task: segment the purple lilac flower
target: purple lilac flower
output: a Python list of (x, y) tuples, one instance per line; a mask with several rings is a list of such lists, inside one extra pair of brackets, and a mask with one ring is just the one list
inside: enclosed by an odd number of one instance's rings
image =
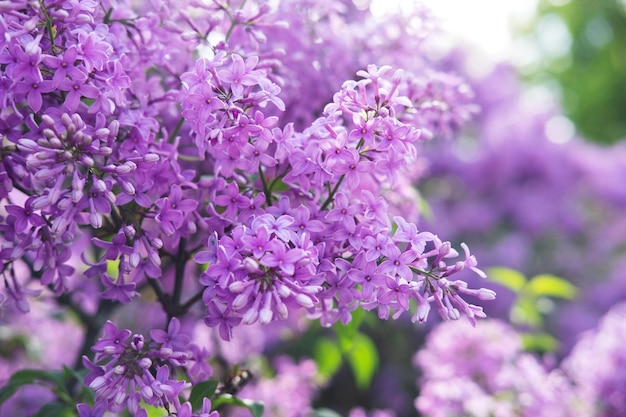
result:
[[(90, 372), (85, 378), (85, 382), (96, 392), (96, 401), (104, 402), (107, 410), (116, 411), (126, 408), (134, 415), (146, 414), (140, 403), (142, 402), (159, 407), (165, 407), (171, 404), (175, 407), (180, 407), (179, 394), (191, 384), (171, 378), (169, 365), (155, 365), (159, 361), (168, 363), (173, 367), (185, 365), (188, 355), (186, 351), (179, 350), (169, 343), (155, 340), (153, 344), (145, 341), (142, 335), (134, 334), (128, 329), (119, 330), (115, 324), (108, 320), (104, 329), (105, 335), (92, 347), (96, 355), (95, 362), (90, 361), (87, 357), (83, 357), (83, 362)], [(174, 321), (169, 328), (170, 333), (174, 335), (183, 349), (188, 346), (188, 339), (175, 335), (178, 321)], [(157, 340), (172, 340), (164, 337), (156, 331)]]
[(626, 315), (626, 304), (620, 303), (612, 308), (601, 320), (597, 327), (591, 331), (585, 333), (574, 347), (571, 353), (565, 360), (563, 366), (565, 371), (579, 387), (582, 403), (587, 404), (592, 408), (594, 416), (602, 417), (619, 416), (626, 407), (626, 397), (625, 393), (626, 379), (621, 371), (626, 360), (626, 355), (624, 351), (624, 326)]
[(584, 415), (584, 405), (578, 404), (576, 389), (559, 369), (550, 371), (533, 356), (521, 351), (521, 340), (514, 330), (504, 323), (496, 321), (483, 321), (479, 327), (470, 330), (456, 323), (444, 323), (435, 328), (428, 337), (425, 347), (415, 355), (414, 361), (423, 373), (420, 379), (420, 394), (415, 401), (416, 408), (422, 413), (439, 417), (466, 414), (480, 416), (575, 416)]

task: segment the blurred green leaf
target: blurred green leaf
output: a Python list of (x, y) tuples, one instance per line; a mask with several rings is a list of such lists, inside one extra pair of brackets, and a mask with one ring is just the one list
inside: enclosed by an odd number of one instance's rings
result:
[(214, 409), (223, 405), (233, 405), (246, 408), (250, 411), (253, 417), (261, 417), (264, 411), (264, 407), (263, 403), (245, 399), (241, 399), (233, 396), (229, 394), (223, 394), (216, 398), (212, 401), (212, 405)]
[(319, 374), (320, 374), (326, 378), (332, 377), (340, 367), (342, 363), (342, 356), (341, 351), (337, 343), (327, 338), (320, 338), (315, 344), (313, 350), (313, 358), (317, 365)]
[(58, 386), (63, 386), (64, 377), (62, 373), (58, 371), (48, 371), (32, 369), (27, 369), (18, 371), (12, 375), (6, 385), (0, 389), (0, 405), (14, 394), (21, 386), (34, 384), (40, 381), (48, 381), (53, 383)]
[(333, 410), (326, 408), (321, 408), (313, 411), (312, 417), (342, 417), (342, 416)]
[(532, 278), (529, 282), (526, 288), (529, 291), (538, 296), (545, 296), (561, 298), (571, 300), (577, 297), (577, 288), (569, 282), (557, 276), (549, 274), (541, 274)]
[(542, 325), (543, 321), (541, 314), (537, 308), (536, 299), (532, 297), (520, 297), (514, 305), (511, 311), (511, 321), (517, 324), (526, 325), (533, 327), (539, 327)]
[(506, 287), (517, 293), (519, 293), (526, 284), (527, 280), (525, 276), (520, 272), (516, 270), (508, 268), (502, 267), (492, 267), (485, 270), (489, 279)]
[(142, 407), (146, 410), (148, 417), (165, 417), (169, 415), (169, 413), (162, 407), (158, 407), (154, 406), (144, 403), (142, 403)]
[(49, 402), (51, 403), (44, 404), (37, 413), (31, 415), (30, 417), (74, 417), (75, 414), (73, 409), (68, 405), (60, 402)]
[(557, 339), (547, 333), (539, 333), (537, 334), (523, 334), (522, 339), (524, 350), (530, 351), (545, 352), (554, 352), (558, 347), (559, 343)]
[(213, 379), (209, 379), (209, 380), (201, 382), (195, 385), (192, 389), (190, 394), (189, 401), (191, 405), (193, 410), (199, 409), (202, 406), (204, 398), (211, 398), (214, 394), (216, 390), (218, 385), (218, 381)]
[(337, 324), (334, 325), (333, 328), (337, 336), (340, 348), (343, 353), (346, 353), (351, 350), (353, 345), (354, 339), (359, 333), (359, 328), (363, 320), (364, 316), (364, 312), (362, 309), (358, 309), (352, 312), (352, 320), (345, 325)]
[(357, 387), (361, 389), (367, 389), (370, 385), (374, 375), (378, 367), (379, 361), (378, 352), (375, 345), (371, 339), (365, 335), (359, 333), (354, 336), (351, 350), (347, 352), (346, 356), (353, 373)]
[(84, 382), (84, 377), (89, 372), (85, 369), (78, 371), (68, 367), (64, 365), (63, 369), (65, 381), (69, 381), (76, 378), (81, 388), (80, 396), (81, 402), (94, 403), (94, 398), (95, 392), (86, 386)]

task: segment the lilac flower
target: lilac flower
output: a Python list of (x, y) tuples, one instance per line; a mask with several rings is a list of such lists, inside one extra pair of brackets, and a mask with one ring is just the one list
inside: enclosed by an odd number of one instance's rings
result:
[(100, 34), (94, 32), (88, 33), (80, 32), (78, 35), (78, 43), (81, 57), (84, 61), (87, 72), (90, 72), (94, 69), (102, 69), (111, 51), (111, 45), (103, 40)]
[(94, 346), (92, 350), (109, 355), (118, 355), (122, 353), (125, 346), (124, 344), (131, 335), (131, 331), (126, 329), (120, 331), (114, 323), (108, 320), (103, 329), (104, 335)]
[(78, 72), (75, 78), (64, 78), (58, 85), (59, 89), (67, 92), (64, 104), (69, 112), (75, 112), (79, 105), (81, 98), (84, 97), (94, 99), (98, 98), (101, 94), (98, 88), (92, 85), (87, 83), (88, 79), (87, 74)]
[(77, 404), (77, 410), (79, 414), (79, 417), (102, 417), (106, 409), (106, 404), (103, 400), (94, 404), (93, 408), (86, 404)]
[(189, 344), (189, 336), (180, 333), (180, 323), (178, 319), (174, 317), (169, 323), (167, 332), (159, 329), (150, 330), (150, 335), (155, 342), (162, 344), (160, 348), (168, 348), (179, 351), (184, 351)]
[(75, 65), (78, 57), (78, 49), (76, 45), (71, 45), (59, 56), (50, 55), (43, 57), (43, 61), (50, 69), (54, 70), (53, 81), (58, 85), (68, 76), (72, 79), (81, 79), (85, 75), (81, 72), (80, 67)]
[(55, 90), (55, 85), (53, 81), (49, 80), (39, 80), (31, 78), (27, 78), (15, 84), (13, 92), (20, 95), (25, 95), (29, 106), (34, 112), (38, 112), (42, 108), (43, 102), (42, 94), (48, 93)]
[(232, 61), (232, 67), (227, 70), (223, 70), (218, 72), (220, 79), (228, 83), (235, 97), (238, 97), (242, 95), (244, 91), (244, 86), (250, 86), (258, 84), (258, 77), (254, 71), (253, 71), (259, 60), (258, 56), (252, 56), (246, 59), (245, 63), (240, 55), (233, 54), (231, 57)]
[(287, 249), (283, 243), (275, 240), (269, 243), (269, 250), (260, 260), (261, 264), (268, 267), (278, 267), (283, 272), (288, 275), (293, 275), (295, 271), (295, 264), (304, 257), (304, 253), (298, 249)]
[(230, 310), (227, 308), (220, 308), (216, 303), (212, 302), (208, 304), (208, 314), (204, 319), (205, 324), (210, 327), (214, 327), (218, 326), (220, 336), (223, 340), (228, 341), (232, 339), (232, 329), (241, 322), (241, 318), (229, 314)]
[(35, 227), (43, 226), (45, 224), (45, 220), (40, 215), (36, 214), (32, 205), (35, 197), (30, 197), (25, 202), (23, 208), (16, 205), (7, 205), (6, 209), (9, 215), (14, 217), (14, 221), (13, 226), (16, 233), (21, 233), (25, 231), (29, 224)]
[(621, 371), (626, 357), (624, 350), (624, 326), (626, 314), (626, 304), (621, 303), (614, 306), (601, 320), (596, 329), (584, 334), (564, 362), (563, 368), (579, 387), (583, 403), (591, 405), (594, 411), (594, 416), (603, 417), (616, 416), (623, 412), (626, 406), (626, 399), (624, 388), (626, 384), (626, 379)]

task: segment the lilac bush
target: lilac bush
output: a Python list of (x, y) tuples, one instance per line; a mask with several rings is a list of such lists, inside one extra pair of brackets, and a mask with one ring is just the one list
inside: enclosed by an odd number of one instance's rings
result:
[[(485, 76), (469, 78), (481, 111), (471, 129), (476, 129), (476, 135), (454, 142), (433, 141), (428, 153), (439, 157), (430, 159), (429, 170), (418, 182), (432, 212), (430, 219), (423, 217), (420, 225), (450, 238), (452, 242), (468, 242), (484, 267), (503, 266), (521, 271), (528, 277), (546, 273), (558, 276), (579, 287), (576, 303), (559, 303), (548, 312), (547, 325), (560, 342), (560, 355), (564, 356), (575, 343), (579, 332), (592, 328), (600, 317), (626, 296), (623, 268), (624, 259), (623, 238), (626, 225), (623, 210), (625, 194), (620, 179), (625, 176), (623, 143), (604, 148), (587, 142), (564, 126), (559, 106), (538, 91), (525, 89), (511, 66), (501, 63)], [(515, 296), (503, 286), (499, 292), (498, 302), (489, 306), (488, 315), (507, 318)], [(541, 106), (536, 105), (538, 97), (543, 97)]]
[[(351, 322), (355, 309), (374, 310), (381, 319), (395, 318), (411, 309), (412, 322), (426, 322), (432, 308), (446, 321), (464, 316), (473, 324), (486, 314), (470, 300), (492, 300), (496, 293), (486, 288), (471, 288), (460, 273), (466, 270), (485, 277), (465, 243), (459, 252), (435, 234), (417, 229), (415, 210), (401, 217), (408, 190), (421, 171), (415, 169), (425, 139), (450, 135), (476, 111), (469, 88), (461, 79), (406, 51), (412, 42), (389, 43), (369, 15), (351, 2), (265, 1), (159, 1), (133, 3), (122, 0), (27, 0), (0, 3), (0, 66), (2, 77), (0, 199), (3, 322), (11, 327), (38, 302), (64, 309), (81, 324), (82, 336), (73, 341), (80, 357), (50, 358), (44, 367), (61, 371), (22, 370), (3, 377), (2, 402), (26, 385), (44, 384), (58, 399), (42, 407), (85, 417), (108, 413), (213, 417), (227, 404), (243, 406), (255, 416), (264, 412), (260, 403), (238, 398), (243, 374), (228, 375), (229, 363), (209, 362), (208, 341), (192, 338), (191, 332), (200, 322), (226, 343), (243, 327), (305, 317), (327, 327)], [(378, 47), (364, 48), (375, 32)], [(418, 8), (415, 15), (428, 22), (427, 13)], [(283, 362), (284, 373), (301, 372)], [(268, 404), (287, 407), (265, 395)]]
[(622, 416), (625, 406), (623, 366), (624, 362), (624, 322), (625, 306), (623, 302), (615, 305), (604, 315), (596, 328), (583, 334), (570, 353), (557, 367), (547, 361), (542, 363), (534, 356), (523, 351), (519, 334), (508, 324), (495, 320), (484, 321), (479, 328), (468, 332), (467, 328), (451, 322), (442, 324), (430, 333), (424, 348), (416, 354), (414, 363), (422, 372), (419, 382), (421, 389), (415, 404), (417, 409), (429, 416), (456, 416), (460, 415), (483, 416)]

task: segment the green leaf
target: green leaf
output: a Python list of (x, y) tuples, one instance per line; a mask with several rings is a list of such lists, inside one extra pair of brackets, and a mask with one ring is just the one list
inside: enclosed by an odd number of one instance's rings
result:
[(248, 409), (251, 413), (253, 417), (262, 417), (264, 411), (264, 407), (263, 403), (245, 399), (241, 399), (233, 396), (229, 394), (223, 394), (218, 397), (212, 401), (213, 410), (222, 405), (233, 405), (243, 407)]
[(342, 363), (342, 355), (339, 346), (333, 341), (327, 338), (320, 338), (315, 344), (313, 348), (313, 357), (317, 365), (319, 374), (329, 379), (338, 371)]
[(521, 291), (526, 284), (527, 280), (525, 276), (521, 273), (513, 269), (502, 267), (492, 267), (485, 270), (489, 279), (502, 285), (508, 288), (517, 293)]
[(74, 410), (66, 404), (58, 402), (49, 402), (51, 403), (44, 404), (37, 413), (31, 415), (30, 417), (74, 417)]
[(578, 290), (573, 284), (557, 276), (549, 274), (541, 274), (532, 278), (529, 282), (526, 288), (529, 291), (538, 296), (545, 296), (561, 298), (571, 300), (576, 298)]
[(141, 407), (145, 409), (148, 417), (165, 417), (171, 415), (162, 407), (158, 407), (147, 404), (143, 402), (142, 401)]
[(529, 351), (544, 352), (554, 352), (558, 348), (559, 344), (558, 340), (552, 336), (547, 333), (540, 333), (536, 334), (526, 334), (522, 335), (522, 339), (523, 345), (525, 350)]
[(0, 389), (0, 405), (14, 394), (21, 385), (12, 383), (9, 382), (8, 384), (1, 388)]
[(216, 390), (218, 385), (218, 381), (213, 379), (209, 379), (209, 380), (201, 382), (195, 385), (192, 389), (190, 394), (189, 401), (191, 405), (193, 410), (199, 409), (202, 406), (204, 398), (211, 398), (214, 394)]
[(353, 373), (357, 387), (361, 389), (367, 389), (370, 385), (374, 375), (378, 367), (379, 361), (378, 352), (375, 345), (369, 337), (359, 333), (355, 335), (352, 345), (352, 349), (347, 354), (347, 359)]
[(326, 408), (321, 408), (313, 411), (312, 417), (342, 417), (342, 416), (333, 410)]
[(356, 309), (352, 314), (352, 320), (345, 325), (337, 324), (333, 327), (338, 339), (339, 345), (343, 353), (346, 353), (352, 349), (352, 345), (355, 337), (359, 334), (358, 330), (364, 318), (364, 311), (361, 309)]
[(86, 386), (84, 382), (84, 378), (88, 371), (89, 370), (83, 369), (79, 371), (73, 369), (63, 365), (64, 379), (67, 381), (71, 381), (72, 379), (76, 379), (81, 387), (80, 397), (80, 402), (94, 403), (95, 392), (91, 389)]
[(511, 310), (511, 321), (517, 324), (526, 325), (532, 327), (540, 327), (543, 322), (542, 316), (537, 307), (536, 300), (531, 297), (520, 297)]
[(0, 404), (4, 403), (9, 398), (22, 386), (34, 384), (39, 381), (49, 381), (54, 383), (58, 386), (62, 386), (64, 378), (62, 373), (57, 371), (48, 371), (33, 369), (26, 369), (15, 372), (4, 387), (0, 388)]
[(115, 259), (113, 260), (108, 260), (106, 261), (107, 269), (107, 273), (115, 282), (119, 276), (119, 267), (120, 261), (119, 259)]
[(9, 381), (23, 385), (31, 384), (38, 380), (43, 381), (50, 381), (56, 383), (63, 382), (64, 378), (63, 373), (59, 371), (48, 371), (37, 369), (25, 369), (16, 372), (12, 375)]

